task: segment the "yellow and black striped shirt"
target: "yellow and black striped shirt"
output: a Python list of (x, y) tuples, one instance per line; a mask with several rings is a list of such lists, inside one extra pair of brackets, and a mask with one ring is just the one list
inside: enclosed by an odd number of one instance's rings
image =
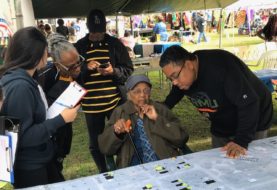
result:
[[(117, 106), (120, 99), (119, 89), (118, 89), (111, 76), (104, 76), (100, 75), (100, 73), (96, 71), (89, 71), (87, 76), (85, 76), (84, 81), (85, 81), (84, 86), (88, 92), (83, 99), (82, 104), (82, 108), (85, 113), (98, 113), (105, 112), (111, 110)], [(97, 61), (102, 64), (110, 61), (108, 44), (105, 42), (93, 42), (87, 52), (87, 63), (93, 60)]]

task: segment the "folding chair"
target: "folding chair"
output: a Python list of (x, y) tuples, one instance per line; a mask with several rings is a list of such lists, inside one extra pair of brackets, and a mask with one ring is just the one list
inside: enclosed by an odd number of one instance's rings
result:
[(277, 50), (270, 50), (272, 51), (268, 51), (264, 53), (263, 53), (258, 61), (257, 65), (262, 65), (262, 68), (265, 69), (277, 69)]

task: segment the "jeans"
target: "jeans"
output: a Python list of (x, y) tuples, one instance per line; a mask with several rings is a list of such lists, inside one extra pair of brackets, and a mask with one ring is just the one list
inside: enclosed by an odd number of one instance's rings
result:
[(206, 37), (205, 32), (199, 32), (198, 41), (199, 44), (201, 40), (204, 36), (204, 41), (207, 42), (207, 38)]

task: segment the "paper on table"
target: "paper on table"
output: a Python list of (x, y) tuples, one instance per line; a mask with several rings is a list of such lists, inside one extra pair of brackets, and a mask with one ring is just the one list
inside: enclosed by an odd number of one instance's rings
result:
[(9, 136), (0, 135), (0, 181), (5, 181), (13, 183), (13, 173), (12, 160), (12, 156), (10, 151), (11, 149), (11, 137)]
[(50, 107), (47, 112), (47, 119), (50, 119), (55, 117), (59, 114), (66, 108), (73, 108), (81, 99), (87, 92), (87, 91), (76, 82), (74, 81), (75, 82), (71, 82), (69, 86), (66, 89), (58, 98)]

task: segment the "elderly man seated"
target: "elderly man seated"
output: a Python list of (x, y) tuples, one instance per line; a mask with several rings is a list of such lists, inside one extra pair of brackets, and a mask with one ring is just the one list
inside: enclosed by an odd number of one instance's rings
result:
[(108, 125), (98, 139), (101, 152), (107, 155), (117, 155), (116, 162), (118, 168), (122, 168), (150, 162), (176, 156), (181, 155), (180, 149), (185, 146), (188, 139), (188, 134), (178, 118), (165, 106), (150, 99), (152, 85), (149, 80), (145, 75), (133, 75), (127, 80), (126, 84), (128, 99), (124, 104), (116, 108), (113, 112), (108, 123)]

